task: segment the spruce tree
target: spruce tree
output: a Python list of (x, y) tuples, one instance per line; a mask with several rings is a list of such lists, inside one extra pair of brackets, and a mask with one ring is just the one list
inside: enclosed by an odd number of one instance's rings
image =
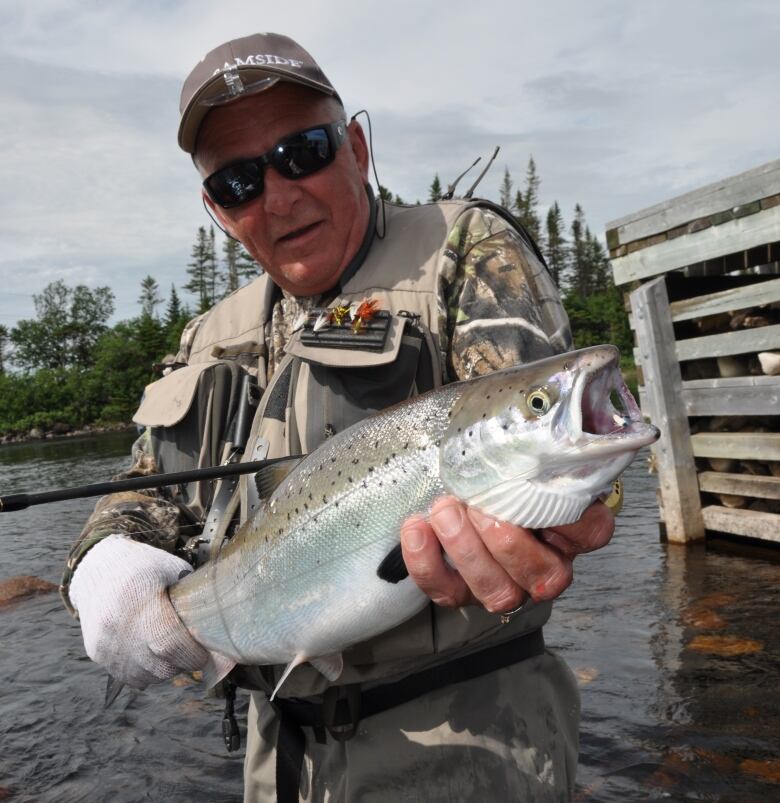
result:
[(5, 357), (9, 334), (8, 329), (4, 325), (0, 324), (0, 375), (5, 374)]
[(191, 252), (192, 261), (188, 264), (187, 273), (191, 277), (189, 282), (184, 285), (184, 289), (196, 296), (198, 300), (198, 312), (202, 313), (209, 309), (216, 300), (217, 294), (218, 270), (215, 249), (215, 242), (213, 225), (208, 232), (204, 226), (199, 226), (196, 239)]
[(440, 181), (438, 174), (435, 174), (434, 178), (431, 185), (429, 189), (429, 202), (436, 202), (441, 200), (442, 194), (442, 189)]
[(156, 280), (149, 274), (141, 281), (141, 286), (142, 290), (138, 300), (142, 311), (142, 315), (147, 315), (150, 317), (155, 317), (155, 310), (162, 300), (159, 293), (159, 287)]
[(527, 167), (525, 193), (518, 192), (514, 204), (518, 219), (536, 241), (540, 243), (542, 236), (542, 230), (537, 211), (539, 196), (540, 179), (537, 174), (534, 160), (531, 156)]
[(505, 167), (505, 172), (499, 191), (499, 204), (508, 210), (511, 210), (512, 204), (512, 188), (513, 184), (508, 167)]
[(556, 285), (560, 288), (564, 280), (566, 265), (566, 241), (563, 235), (564, 224), (559, 205), (556, 200), (549, 209), (546, 220), (546, 234), (544, 251), (547, 263)]
[(238, 289), (249, 280), (258, 276), (260, 272), (258, 265), (247, 252), (239, 241), (231, 238), (226, 238), (223, 244), (222, 253), (222, 262), (223, 268), (221, 275), (223, 286), (223, 296), (228, 295)]
[(581, 206), (577, 203), (574, 210), (574, 219), (571, 226), (571, 245), (569, 251), (569, 260), (571, 280), (569, 289), (583, 298), (590, 294), (590, 277), (588, 273), (588, 264), (586, 252), (585, 237), (586, 226), (584, 212)]

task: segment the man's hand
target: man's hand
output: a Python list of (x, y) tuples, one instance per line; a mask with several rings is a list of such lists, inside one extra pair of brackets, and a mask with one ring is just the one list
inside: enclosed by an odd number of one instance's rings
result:
[(607, 544), (614, 533), (614, 516), (603, 503), (597, 502), (590, 506), (576, 523), (539, 531), (536, 536), (531, 530), (496, 520), (451, 497), (443, 497), (433, 505), (429, 522), (421, 517), (412, 517), (403, 524), (401, 535), (403, 556), (411, 577), (435, 603), (449, 607), (478, 604), (495, 613), (513, 610), (523, 604), (529, 596), (536, 602), (554, 599), (566, 589), (572, 580), (572, 561), (579, 554), (595, 550)]
[(204, 668), (209, 659), (209, 653), (193, 639), (177, 615), (168, 596), (167, 587), (176, 582), (183, 571), (192, 570), (187, 562), (164, 551), (119, 535), (112, 535), (94, 546), (80, 563), (71, 581), (69, 596), (79, 615), (86, 652), (92, 660), (104, 666), (115, 679), (132, 687), (139, 688), (168, 679), (182, 671)]

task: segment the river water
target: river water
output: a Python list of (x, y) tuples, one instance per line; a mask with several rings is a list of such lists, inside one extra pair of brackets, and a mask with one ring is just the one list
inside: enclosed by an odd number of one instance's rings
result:
[[(577, 560), (574, 583), (558, 602), (546, 632), (547, 643), (563, 655), (578, 677), (582, 696), (581, 752), (576, 800), (610, 803), (633, 801), (713, 801), (759, 803), (780, 799), (780, 636), (776, 625), (780, 608), (780, 565), (772, 562), (662, 544), (658, 537), (655, 478), (647, 472), (646, 455), (641, 454), (626, 474), (626, 503), (610, 546)], [(123, 691), (110, 710), (102, 709), (106, 675), (85, 657), (78, 624), (68, 616), (55, 593), (19, 601), (0, 610), (0, 800), (73, 802), (198, 801), (241, 801), (241, 753), (227, 754), (221, 740), (222, 702), (205, 696), (200, 686), (180, 678), (144, 692)], [(0, 495), (94, 482), (112, 475), (127, 463), (131, 437), (120, 435), (0, 447)], [(0, 515), (0, 580), (16, 575), (34, 575), (56, 583), (67, 552), (95, 500), (76, 500)], [(238, 704), (241, 723), (246, 703)]]

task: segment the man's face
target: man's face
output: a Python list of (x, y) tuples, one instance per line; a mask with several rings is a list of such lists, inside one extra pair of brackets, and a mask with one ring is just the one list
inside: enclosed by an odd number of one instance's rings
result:
[[(360, 246), (369, 220), (369, 206), (365, 187), (368, 171), (368, 151), (362, 130), (356, 122), (349, 124), (347, 137), (330, 165), (307, 177), (293, 180), (281, 176), (273, 167), (267, 166), (264, 172), (264, 190), (259, 197), (233, 208), (224, 209), (216, 205), (206, 195), (206, 201), (228, 232), (240, 241), (280, 287), (298, 296), (316, 295), (332, 288)], [(294, 84), (281, 82), (272, 89), (214, 109), (205, 118), (199, 133), (195, 161), (203, 177), (233, 162), (265, 153), (287, 135), (324, 123), (335, 122), (340, 116), (339, 105), (327, 96)]]

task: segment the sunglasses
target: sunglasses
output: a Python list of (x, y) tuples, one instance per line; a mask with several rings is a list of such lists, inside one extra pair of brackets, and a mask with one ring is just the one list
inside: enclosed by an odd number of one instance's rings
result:
[(285, 178), (292, 179), (304, 178), (326, 167), (335, 159), (336, 153), (346, 137), (346, 120), (316, 126), (290, 135), (282, 139), (269, 151), (259, 156), (230, 164), (211, 174), (204, 180), (203, 185), (210, 198), (222, 208), (236, 207), (261, 195), (264, 188), (264, 167), (270, 165)]

